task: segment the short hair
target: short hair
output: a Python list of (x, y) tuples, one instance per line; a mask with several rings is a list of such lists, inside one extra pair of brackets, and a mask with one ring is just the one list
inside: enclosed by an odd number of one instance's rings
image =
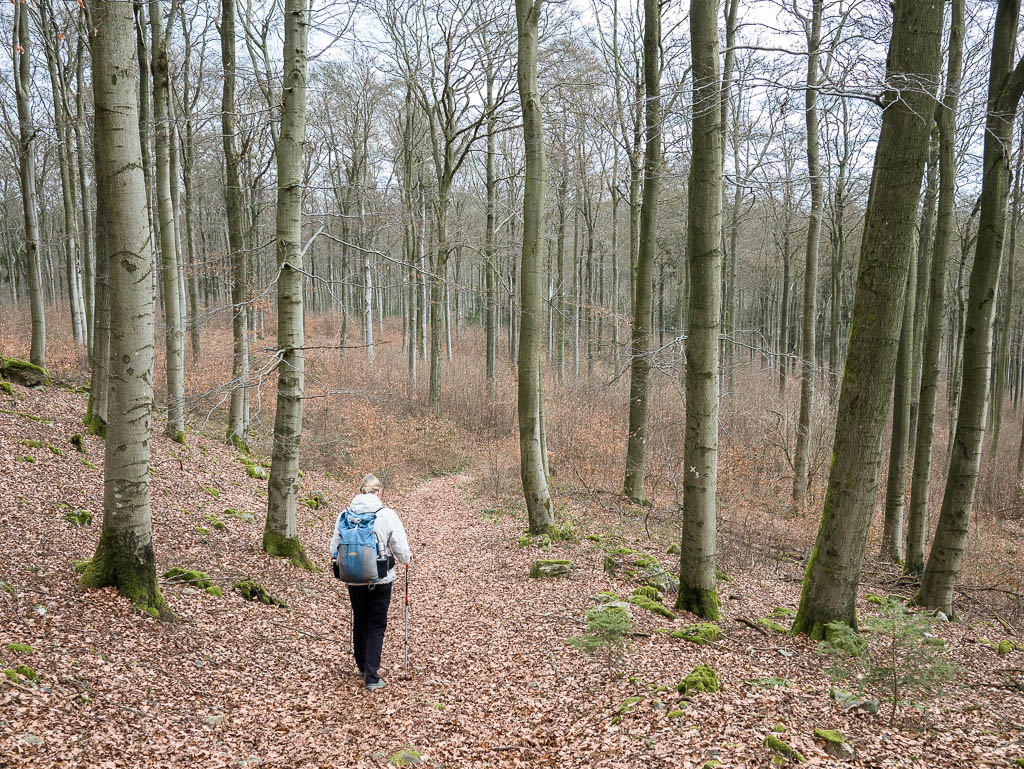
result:
[(359, 490), (360, 493), (367, 494), (378, 492), (382, 490), (382, 484), (379, 478), (372, 473), (368, 473), (363, 479), (360, 485)]

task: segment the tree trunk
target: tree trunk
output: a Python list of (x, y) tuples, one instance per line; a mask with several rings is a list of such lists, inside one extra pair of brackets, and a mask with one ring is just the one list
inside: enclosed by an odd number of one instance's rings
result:
[(100, 137), (96, 135), (97, 123), (94, 119), (93, 126), (93, 143), (96, 186), (96, 204), (95, 273), (96, 283), (90, 390), (85, 419), (86, 426), (91, 435), (106, 436), (108, 414), (110, 357), (111, 351), (110, 333), (111, 327), (109, 274), (109, 249), (107, 233), (107, 217), (105, 212), (106, 190), (103, 175), (99, 172), (101, 161), (98, 152)]
[(487, 115), (487, 140), (485, 173), (486, 199), (485, 252), (485, 264), (486, 304), (485, 315), (486, 351), (486, 379), (491, 383), (495, 381), (497, 340), (496, 335), (497, 294), (496, 277), (497, 267), (495, 257), (496, 192), (495, 157), (496, 118), (493, 97), (494, 74), (488, 70), (486, 103)]
[(793, 502), (798, 505), (803, 502), (808, 484), (809, 451), (814, 392), (817, 274), (817, 267), (822, 217), (823, 188), (819, 156), (818, 111), (817, 106), (819, 73), (818, 50), (820, 44), (823, 0), (813, 0), (811, 20), (804, 20), (808, 49), (807, 87), (805, 91), (805, 118), (807, 137), (808, 168), (811, 197), (805, 261), (800, 407), (794, 464)]
[[(719, 389), (719, 339), (721, 300), (722, 134), (718, 102), (720, 97), (719, 54), (717, 23), (719, 0), (692, 0), (690, 8), (690, 24), (693, 71), (693, 147), (688, 189), (688, 251), (691, 267), (690, 278), (686, 383), (684, 518), (681, 541), (680, 580), (676, 607), (709, 619), (719, 618), (719, 602), (716, 589), (716, 516)], [(645, 7), (656, 0), (645, 0)]]
[(127, 3), (90, 1), (91, 21), (98, 32), (91, 39), (97, 147), (97, 184), (103, 193), (101, 205), (110, 253), (118, 255), (109, 261), (110, 325), (117, 332), (110, 337), (110, 394), (104, 472), (104, 506), (103, 527), (97, 549), (81, 580), (84, 587), (115, 586), (140, 609), (159, 617), (168, 617), (157, 583), (151, 523), (149, 477), (152, 418), (154, 343), (154, 299), (151, 276), (153, 268), (137, 118), (138, 108), (132, 40), (132, 8)]
[(269, 555), (287, 558), (296, 566), (312, 568), (297, 533), (296, 508), (298, 487), (299, 453), (302, 430), (302, 399), (304, 388), (304, 341), (302, 247), (301, 241), (303, 166), (306, 109), (308, 12), (307, 0), (284, 0), (284, 75), (282, 92), (281, 127), (277, 147), (278, 192), (276, 218), (277, 295), (278, 313), (278, 391), (273, 437), (272, 461), (268, 486), (268, 507), (262, 546)]
[(635, 502), (645, 501), (644, 475), (646, 451), (650, 362), (653, 265), (656, 253), (657, 203), (660, 179), (662, 122), (660, 93), (661, 59), (660, 0), (644, 0), (644, 65), (646, 142), (638, 256), (634, 292), (628, 437), (625, 467), (624, 494)]
[(19, 125), (19, 172), (24, 220), (24, 235), (30, 303), (31, 331), (30, 362), (38, 366), (46, 368), (46, 330), (43, 274), (39, 251), (39, 224), (36, 191), (36, 174), (34, 148), (36, 133), (32, 117), (30, 101), (31, 73), (29, 43), (29, 12), (27, 3), (19, 2), (15, 7), (13, 31), (14, 65), (13, 69)]
[(902, 565), (904, 558), (903, 543), (906, 473), (910, 434), (910, 395), (912, 388), (913, 345), (916, 298), (916, 254), (910, 261), (904, 299), (904, 310), (896, 362), (895, 379), (893, 394), (892, 429), (880, 559)]
[(943, 4), (940, 0), (920, 0), (896, 5), (889, 55), (885, 104), (865, 221), (849, 344), (838, 408), (833, 455), (819, 533), (807, 567), (799, 609), (792, 631), (824, 638), (827, 624), (837, 620), (856, 628), (856, 592), (877, 491), (882, 439), (891, 394), (908, 267), (914, 244), (913, 230), (928, 147), (929, 124), (919, 116), (934, 112), (934, 95), (920, 84), (936, 82), (941, 56)]
[[(1007, 260), (1006, 269), (1005, 287), (1000, 293), (1002, 311), (998, 314), (999, 332), (997, 339), (996, 361), (992, 401), (992, 435), (990, 453), (992, 468), (999, 467), (999, 448), (1002, 425), (1005, 390), (1008, 378), (1010, 351), (1011, 319), (1013, 307), (1015, 280), (1015, 256), (1017, 237), (1021, 214), (1021, 178), (1024, 165), (1024, 130), (1022, 130), (1017, 153), (1010, 221), (1005, 243), (1005, 252)], [(993, 483), (999, 472), (992, 472)]]
[(542, 373), (541, 354), (543, 302), (542, 260), (545, 165), (541, 106), (537, 83), (538, 23), (544, 0), (516, 0), (518, 37), (517, 79), (523, 115), (526, 177), (524, 185), (520, 331), (518, 354), (518, 411), (520, 439), (521, 476), (527, 508), (530, 533), (545, 533), (554, 523), (553, 509), (546, 478), (543, 441)]
[(156, 175), (161, 257), (161, 276), (165, 330), (166, 371), (168, 394), (168, 408), (165, 435), (178, 443), (185, 443), (183, 412), (184, 402), (184, 370), (183, 339), (180, 308), (176, 231), (171, 186), (178, 183), (171, 173), (171, 142), (168, 109), (168, 56), (160, 0), (149, 0), (153, 88), (153, 112), (156, 129)]
[(233, 339), (232, 384), (227, 432), (227, 439), (240, 450), (247, 450), (248, 344), (247, 265), (242, 224), (243, 208), (237, 140), (235, 93), (236, 83), (235, 48), (235, 0), (223, 0), (220, 30), (223, 71), (221, 113), (222, 142), (225, 159), (225, 183), (224, 188), (232, 288), (232, 323)]
[(963, 350), (962, 386), (952, 453), (938, 525), (916, 603), (953, 615), (953, 592), (959, 573), (978, 476), (989, 392), (995, 300), (1004, 237), (1014, 116), (1024, 87), (1024, 59), (1011, 74), (1021, 0), (999, 0), (995, 19), (984, 148), (984, 161), (979, 226), (973, 271), (971, 275)]

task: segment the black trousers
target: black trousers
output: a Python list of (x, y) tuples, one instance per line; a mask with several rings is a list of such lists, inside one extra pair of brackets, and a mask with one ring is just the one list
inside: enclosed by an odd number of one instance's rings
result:
[(365, 675), (365, 682), (369, 684), (379, 682), (378, 670), (380, 665), (383, 642), (387, 625), (388, 614), (393, 582), (382, 585), (366, 586), (348, 585), (353, 618), (352, 622), (354, 658), (357, 666)]

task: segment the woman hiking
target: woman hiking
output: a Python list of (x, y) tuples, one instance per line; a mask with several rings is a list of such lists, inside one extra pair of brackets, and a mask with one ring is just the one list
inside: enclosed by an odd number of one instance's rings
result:
[(394, 563), (409, 564), (412, 556), (404, 527), (396, 512), (382, 502), (382, 482), (372, 473), (365, 476), (355, 497), (338, 517), (330, 544), (334, 574), (347, 583), (352, 610), (353, 653), (356, 665), (367, 690), (373, 691), (386, 685), (378, 674), (393, 584), (396, 577)]

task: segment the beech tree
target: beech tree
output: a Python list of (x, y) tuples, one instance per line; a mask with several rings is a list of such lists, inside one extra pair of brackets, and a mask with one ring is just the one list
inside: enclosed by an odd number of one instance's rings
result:
[(932, 245), (928, 309), (922, 354), (922, 369), (911, 486), (911, 493), (906, 532), (905, 571), (911, 574), (919, 574), (924, 570), (925, 545), (928, 526), (928, 503), (934, 436), (934, 424), (941, 363), (942, 333), (946, 310), (946, 289), (950, 247), (955, 220), (955, 176), (956, 172), (955, 123), (962, 79), (965, 26), (965, 0), (953, 0), (952, 5), (946, 80), (943, 98), (936, 111), (939, 164), (938, 196), (934, 241)]
[(977, 483), (985, 429), (991, 379), (993, 329), (996, 304), (994, 300), (999, 278), (1006, 223), (1014, 119), (1024, 88), (1024, 57), (1013, 67), (1021, 0), (999, 0), (994, 25), (984, 141), (984, 160), (978, 234), (970, 283), (963, 347), (962, 384), (951, 457), (937, 529), (915, 602), (953, 616), (953, 593), (959, 575)]
[(635, 274), (628, 433), (624, 490), (626, 496), (635, 501), (644, 500), (644, 478), (648, 420), (648, 392), (651, 368), (650, 356), (652, 313), (653, 274), (656, 251), (657, 213), (662, 141), (662, 115), (660, 93), (661, 69), (661, 39), (660, 0), (645, 0), (644, 50), (643, 59), (646, 142), (643, 170), (643, 187), (640, 217), (639, 248)]
[(552, 503), (548, 490), (542, 441), (543, 429), (543, 403), (541, 353), (543, 306), (542, 260), (545, 159), (540, 95), (537, 86), (538, 24), (544, 0), (516, 0), (516, 15), (518, 31), (517, 81), (521, 101), (526, 152), (526, 177), (523, 208), (523, 243), (522, 247), (520, 335), (518, 353), (518, 409), (520, 440), (521, 475), (531, 533), (545, 533), (554, 522)]
[(303, 255), (301, 239), (303, 175), (303, 153), (306, 107), (308, 11), (307, 0), (286, 0), (284, 6), (284, 78), (282, 90), (280, 133), (277, 142), (277, 186), (276, 235), (278, 327), (278, 391), (274, 425), (271, 467), (268, 485), (268, 507), (262, 545), (267, 554), (286, 558), (299, 567), (312, 568), (297, 533), (296, 510), (304, 389)]
[(110, 321), (109, 394), (104, 462), (104, 495), (103, 526), (97, 548), (81, 580), (84, 587), (115, 586), (139, 608), (159, 617), (169, 617), (157, 584), (151, 520), (149, 478), (153, 388), (154, 332), (153, 258), (148, 224), (140, 144), (132, 8), (128, 3), (90, 0), (90, 22), (95, 31), (90, 40), (97, 148), (96, 176), (102, 196), (103, 225), (108, 251), (117, 257), (108, 261)]
[(913, 250), (913, 232), (931, 124), (921, 116), (935, 113), (934, 91), (941, 59), (943, 3), (938, 0), (896, 4), (888, 57), (882, 119), (864, 227), (850, 337), (839, 401), (832, 460), (820, 526), (807, 567), (799, 608), (791, 629), (818, 638), (824, 637), (827, 623), (841, 621), (856, 629), (856, 592), (877, 490), (882, 437), (892, 385), (909, 261)]
[[(719, 107), (720, 91), (719, 52), (717, 24), (719, 0), (692, 0), (690, 9), (693, 91), (693, 143), (688, 192), (687, 250), (690, 263), (690, 277), (686, 382), (686, 418), (684, 460), (684, 489), (679, 591), (676, 606), (711, 620), (719, 618), (719, 602), (716, 587), (716, 543), (719, 386), (719, 337), (721, 302), (722, 126)], [(645, 8), (658, 8), (656, 0), (645, 0)]]

